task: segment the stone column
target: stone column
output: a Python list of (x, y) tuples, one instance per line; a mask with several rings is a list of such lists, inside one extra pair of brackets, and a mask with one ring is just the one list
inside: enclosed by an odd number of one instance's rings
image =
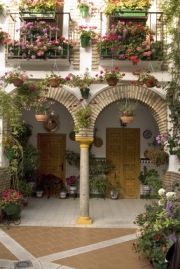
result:
[(80, 216), (76, 221), (77, 224), (92, 224), (92, 218), (89, 217), (89, 144), (93, 142), (93, 138), (89, 137), (76, 137), (76, 141), (80, 143)]

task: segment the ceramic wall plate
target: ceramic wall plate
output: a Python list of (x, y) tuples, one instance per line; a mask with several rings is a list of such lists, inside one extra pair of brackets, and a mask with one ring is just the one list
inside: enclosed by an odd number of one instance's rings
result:
[(69, 138), (73, 141), (75, 141), (75, 132), (73, 131), (69, 134)]
[(95, 138), (93, 143), (95, 147), (101, 147), (103, 144), (103, 140), (100, 138)]
[(47, 121), (44, 122), (44, 126), (47, 131), (52, 132), (56, 131), (58, 127), (58, 121), (54, 118), (49, 117)]

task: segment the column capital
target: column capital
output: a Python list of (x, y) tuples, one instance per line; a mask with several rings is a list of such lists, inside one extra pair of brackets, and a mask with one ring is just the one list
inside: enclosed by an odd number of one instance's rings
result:
[(93, 142), (94, 138), (90, 137), (76, 137), (76, 141), (80, 144), (80, 148), (89, 148), (89, 145)]

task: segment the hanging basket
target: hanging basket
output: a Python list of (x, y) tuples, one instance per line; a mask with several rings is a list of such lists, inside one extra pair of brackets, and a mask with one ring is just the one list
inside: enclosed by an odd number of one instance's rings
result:
[(38, 114), (40, 115), (35, 115), (36, 120), (42, 122), (47, 121), (48, 120), (48, 116), (46, 115), (42, 115)]
[(48, 80), (51, 87), (58, 87), (59, 85), (58, 84), (58, 80), (56, 78), (52, 78)]
[(23, 85), (24, 81), (18, 78), (12, 78), (12, 80), (11, 80), (14, 85), (14, 86), (19, 87)]
[(129, 117), (131, 116), (127, 117), (128, 116), (123, 116), (119, 118), (121, 119), (120, 120), (124, 123), (131, 123), (134, 119), (134, 117)]
[(106, 79), (106, 80), (109, 86), (113, 86), (117, 85), (118, 81), (118, 79), (114, 77), (113, 77)]
[(89, 45), (90, 37), (88, 36), (81, 36), (80, 40), (81, 38), (81, 47), (85, 48)]
[(90, 89), (88, 88), (84, 89), (80, 89), (81, 95), (83, 99), (88, 99), (89, 95), (89, 93)]
[(82, 18), (86, 18), (88, 15), (89, 8), (85, 6), (83, 7), (81, 7), (80, 10), (82, 17)]

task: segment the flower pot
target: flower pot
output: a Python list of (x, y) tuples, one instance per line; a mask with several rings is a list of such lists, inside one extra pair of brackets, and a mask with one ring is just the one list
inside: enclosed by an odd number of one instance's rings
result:
[(88, 36), (81, 36), (80, 41), (81, 39), (81, 47), (85, 48), (89, 45), (90, 37)]
[(7, 159), (11, 160), (14, 156), (14, 150), (12, 149), (7, 149), (9, 150), (5, 150), (5, 152)]
[(10, 219), (19, 219), (21, 217), (22, 207), (23, 206), (18, 206), (16, 210), (13, 214), (10, 215)]
[(145, 81), (145, 85), (149, 88), (151, 88), (155, 86), (154, 82), (152, 83), (147, 81), (146, 83)]
[(51, 87), (58, 87), (59, 85), (58, 84), (58, 80), (56, 78), (52, 78), (48, 80), (49, 83)]
[(106, 80), (109, 86), (113, 86), (117, 85), (118, 81), (118, 79), (114, 77), (113, 77), (106, 79)]
[(22, 10), (21, 15), (21, 16), (24, 20), (33, 19), (41, 18), (42, 19), (54, 20), (55, 16), (55, 12), (53, 11), (45, 11), (29, 10)]
[(67, 194), (67, 193), (62, 191), (61, 193), (60, 191), (60, 197), (61, 199), (65, 199)]
[(147, 15), (147, 14), (146, 10), (141, 9), (137, 10), (138, 9), (134, 10), (129, 9), (123, 8), (125, 9), (115, 9), (113, 12), (113, 16), (124, 17), (146, 17)]
[(120, 117), (120, 118), (123, 123), (131, 123), (134, 119), (134, 117), (129, 117), (131, 116), (127, 117), (129, 116), (124, 116)]
[(101, 52), (101, 56), (112, 56), (111, 50), (109, 49), (102, 49)]
[(11, 215), (15, 213), (17, 211), (19, 206), (14, 204), (10, 204), (6, 206), (3, 210), (7, 215)]
[(82, 16), (82, 18), (86, 18), (88, 14), (89, 8), (85, 6), (80, 8), (80, 12)]
[(146, 185), (143, 185), (142, 188), (143, 190), (143, 194), (147, 195), (150, 194), (150, 186)]
[(14, 85), (14, 86), (19, 87), (23, 85), (24, 81), (18, 78), (12, 78), (12, 80), (11, 80)]
[(69, 190), (71, 194), (74, 194), (76, 192), (77, 188), (77, 186), (69, 186)]
[(179, 160), (177, 155), (169, 155), (169, 160), (168, 171), (171, 171), (178, 172), (178, 170), (180, 167)]
[(36, 191), (36, 197), (38, 198), (42, 198), (43, 196), (43, 190), (38, 190), (40, 191)]
[(153, 260), (153, 264), (155, 268), (156, 269), (164, 269), (164, 266), (163, 265), (158, 263), (154, 261)]
[(83, 98), (84, 99), (88, 99), (89, 95), (89, 93), (90, 89), (88, 88), (84, 89), (80, 89), (81, 95)]
[(115, 191), (110, 191), (111, 199), (117, 200), (118, 198), (118, 193), (119, 195), (118, 191), (113, 190)]
[(38, 114), (40, 115), (35, 115), (36, 120), (42, 122), (46, 121), (48, 118), (48, 116), (46, 115), (42, 115)]

